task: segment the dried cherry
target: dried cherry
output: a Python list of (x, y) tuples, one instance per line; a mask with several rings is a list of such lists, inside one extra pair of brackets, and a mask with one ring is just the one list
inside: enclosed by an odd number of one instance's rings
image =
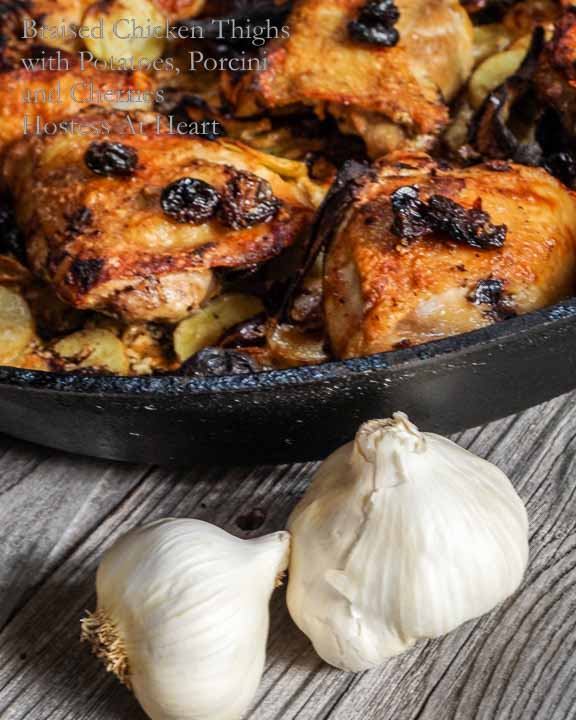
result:
[(494, 225), (491, 221), (489, 215), (479, 207), (466, 208), (446, 196), (432, 194), (427, 202), (420, 199), (419, 188), (413, 185), (399, 188), (391, 194), (391, 204), (394, 217), (391, 228), (394, 233), (404, 240), (410, 240), (433, 233), (442, 233), (455, 242), (479, 249), (489, 249), (503, 247), (507, 232), (507, 225)]
[(254, 174), (239, 170), (227, 183), (224, 190), (218, 216), (224, 224), (236, 230), (251, 227), (261, 223), (268, 222), (276, 215), (281, 205), (279, 199), (274, 196), (272, 188), (268, 181)]
[(161, 205), (165, 214), (180, 223), (201, 224), (207, 221), (215, 215), (221, 200), (221, 195), (213, 186), (197, 178), (183, 177), (169, 184), (163, 191), (161, 197)]
[(85, 153), (85, 163), (88, 168), (97, 175), (115, 177), (127, 177), (132, 175), (136, 170), (138, 163), (138, 154), (135, 148), (119, 143), (114, 143), (107, 141), (100, 142), (92, 142)]
[(351, 38), (359, 42), (390, 47), (397, 45), (399, 41), (399, 34), (394, 26), (400, 18), (400, 13), (393, 0), (371, 0), (361, 8), (356, 19), (348, 23), (348, 31)]

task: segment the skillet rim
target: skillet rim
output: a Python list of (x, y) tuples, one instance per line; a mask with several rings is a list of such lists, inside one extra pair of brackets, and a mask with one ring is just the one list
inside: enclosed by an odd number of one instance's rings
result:
[(444, 358), (448, 361), (470, 352), (522, 337), (535, 331), (562, 325), (576, 318), (576, 296), (555, 304), (493, 325), (402, 349), (389, 351), (368, 356), (285, 369), (268, 370), (252, 374), (219, 377), (139, 376), (92, 375), (73, 372), (51, 372), (24, 369), (0, 365), (0, 387), (11, 387), (23, 390), (38, 390), (69, 394), (73, 393), (97, 397), (102, 395), (172, 397), (184, 394), (191, 396), (268, 392), (280, 387), (301, 386), (374, 374), (384, 371), (413, 371), (416, 364)]

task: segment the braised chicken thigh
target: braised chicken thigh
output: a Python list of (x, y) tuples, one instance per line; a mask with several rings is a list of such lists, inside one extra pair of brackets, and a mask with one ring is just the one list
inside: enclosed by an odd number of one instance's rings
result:
[(312, 106), (319, 116), (329, 113), (337, 120), (343, 133), (360, 135), (365, 141), (370, 155), (375, 157), (399, 147), (429, 148), (439, 132), (448, 122), (448, 109), (444, 103), (453, 97), (466, 80), (472, 67), (472, 29), (469, 19), (457, 0), (400, 0), (395, 4), (388, 0), (374, 0), (367, 4), (362, 0), (297, 0), (289, 20), (290, 38), (272, 42), (266, 52), (266, 67), (241, 79), (226, 77), (224, 87), (238, 115), (250, 115), (266, 109), (279, 110), (300, 104)]
[(106, 138), (74, 135), (38, 136), (17, 142), (7, 154), (3, 177), (16, 199), (16, 217), (25, 235), (28, 258), (34, 271), (46, 279), (64, 300), (78, 308), (95, 310), (128, 320), (175, 321), (189, 314), (216, 291), (215, 268), (243, 268), (267, 261), (292, 243), (309, 223), (314, 209), (304, 164), (300, 178), (282, 176), (267, 164), (267, 156), (231, 141), (213, 141), (167, 133), (155, 115), (135, 115), (138, 132), (131, 135), (125, 115), (91, 113), (88, 117), (93, 124), (106, 122), (109, 128)]
[(496, 163), (464, 169), (447, 169), (422, 154), (394, 154), (371, 170), (361, 170), (326, 202), (340, 208), (341, 217), (334, 231), (326, 259), (324, 280), (326, 324), (333, 352), (339, 357), (353, 357), (412, 345), (482, 327), (553, 303), (573, 292), (576, 279), (576, 200), (573, 194), (542, 169)]

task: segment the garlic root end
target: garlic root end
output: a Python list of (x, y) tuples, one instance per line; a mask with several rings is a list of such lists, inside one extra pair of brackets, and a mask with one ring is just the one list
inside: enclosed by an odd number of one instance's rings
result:
[(105, 611), (99, 609), (93, 613), (87, 612), (86, 616), (81, 621), (81, 641), (89, 643), (94, 655), (101, 660), (107, 672), (112, 672), (127, 688), (132, 689), (129, 662), (126, 652), (123, 638), (115, 625)]

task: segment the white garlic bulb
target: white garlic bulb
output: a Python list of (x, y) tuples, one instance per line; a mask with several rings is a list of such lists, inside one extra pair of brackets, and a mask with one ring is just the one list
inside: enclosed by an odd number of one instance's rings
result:
[(98, 611), (83, 620), (82, 634), (108, 668), (131, 688), (145, 711), (154, 720), (236, 720), (242, 716), (253, 699), (262, 675), (269, 624), (269, 600), (280, 575), (287, 568), (290, 542), (288, 532), (279, 532), (256, 539), (242, 540), (204, 521), (185, 519), (166, 519), (130, 532), (115, 543), (103, 558), (97, 574)]
[(325, 661), (340, 668), (356, 672), (380, 665), (385, 658), (402, 652), (419, 640), (443, 635), (465, 621), (485, 613), (514, 592), (522, 580), (528, 557), (528, 525), (525, 507), (506, 476), (498, 468), (439, 435), (419, 432), (403, 413), (396, 413), (392, 420), (372, 420), (361, 427), (354, 442), (341, 447), (321, 465), (307, 493), (291, 515), (288, 527), (292, 534), (292, 553), (289, 572), (288, 604), (291, 615)]

